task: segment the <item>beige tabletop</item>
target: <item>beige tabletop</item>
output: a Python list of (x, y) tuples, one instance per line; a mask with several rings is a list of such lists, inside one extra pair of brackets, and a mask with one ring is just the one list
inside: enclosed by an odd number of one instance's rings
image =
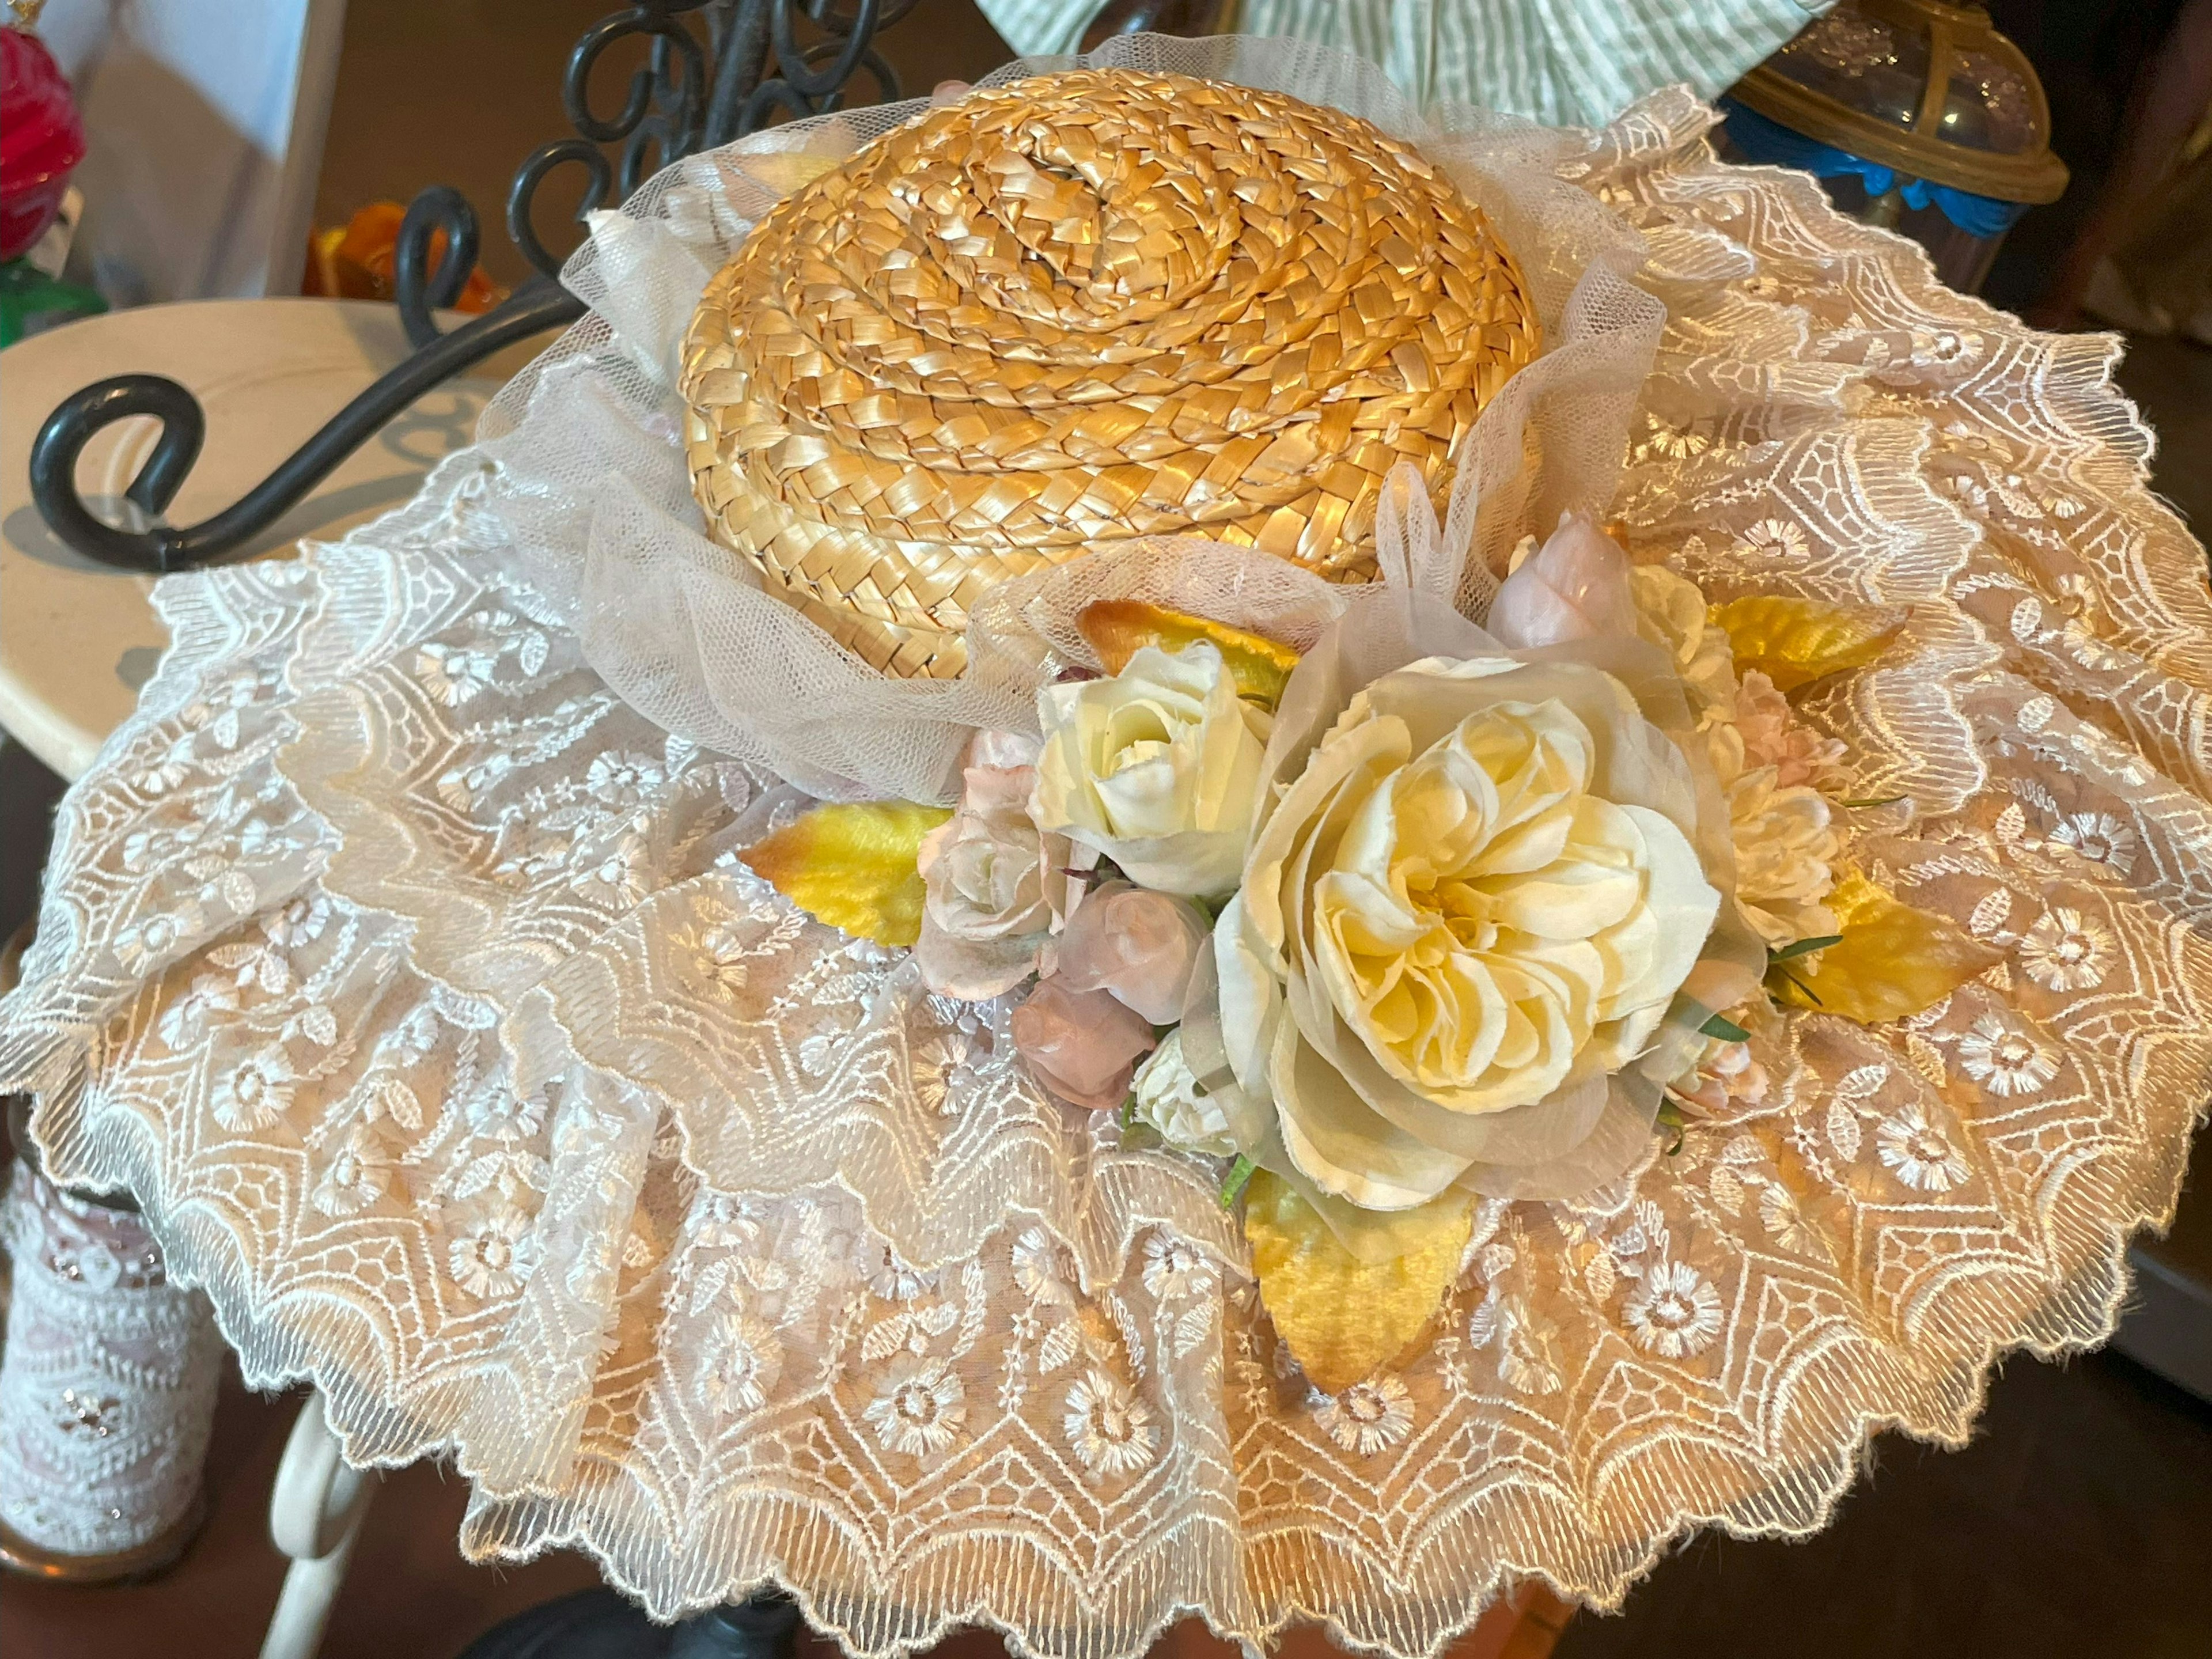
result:
[[(70, 550), (46, 526), (29, 498), (28, 454), (38, 428), (58, 402), (88, 383), (118, 373), (156, 373), (179, 380), (198, 395), (208, 416), (205, 447), (169, 510), (171, 523), (194, 524), (237, 500), (362, 389), (409, 354), (395, 309), (387, 304), (299, 299), (191, 301), (124, 311), (34, 336), (0, 353), (0, 726), (65, 779), (82, 774), (108, 733), (125, 717), (167, 641), (148, 601), (153, 579), (108, 568)], [(253, 552), (282, 552), (304, 536), (325, 539), (404, 502), (434, 461), (471, 441), (477, 416), (507, 372), (537, 349), (534, 342), (424, 396), (364, 445), (250, 546)], [(143, 416), (106, 429), (86, 447), (78, 483), (97, 514), (102, 497), (119, 501), (159, 430)]]

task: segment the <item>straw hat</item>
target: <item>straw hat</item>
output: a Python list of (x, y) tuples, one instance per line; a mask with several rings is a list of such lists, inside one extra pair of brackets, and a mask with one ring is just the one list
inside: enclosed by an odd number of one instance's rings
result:
[(1524, 278), (1482, 214), (1412, 149), (1361, 120), (1278, 94), (1177, 76), (1104, 70), (1041, 77), (973, 94), (890, 133), (779, 204), (708, 287), (685, 343), (682, 380), (693, 484), (714, 537), (757, 566), (768, 585), (869, 662), (891, 674), (947, 678), (961, 672), (969, 606), (999, 580), (1127, 538), (1185, 532), (1261, 548), (1336, 580), (1372, 579), (1376, 506), (1388, 473), (1410, 461), (1440, 500), (1476, 414), (1540, 346)]

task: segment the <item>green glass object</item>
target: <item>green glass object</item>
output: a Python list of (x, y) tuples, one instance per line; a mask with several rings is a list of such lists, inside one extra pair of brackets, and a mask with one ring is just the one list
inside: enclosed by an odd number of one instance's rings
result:
[(13, 344), (29, 332), (65, 319), (98, 314), (108, 309), (103, 298), (90, 289), (52, 278), (23, 257), (0, 265), (0, 349)]

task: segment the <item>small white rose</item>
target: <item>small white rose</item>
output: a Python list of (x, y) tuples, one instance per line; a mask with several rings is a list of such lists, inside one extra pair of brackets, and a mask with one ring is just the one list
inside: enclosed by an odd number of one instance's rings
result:
[(1040, 831), (1030, 815), (1029, 800), (1035, 784), (1036, 740), (1018, 734), (983, 732), (971, 744), (963, 774), (963, 796), (953, 817), (922, 839), (917, 861), (927, 894), (916, 958), (926, 983), (939, 994), (975, 1001), (1001, 994), (1050, 963), (1044, 957), (1070, 907), (1072, 847), (1065, 837)]
[(1134, 1075), (1134, 1118), (1155, 1129), (1170, 1146), (1217, 1157), (1231, 1156), (1238, 1150), (1230, 1121), (1220, 1103), (1208, 1096), (1193, 1075), (1182, 1053), (1180, 1031), (1170, 1033)]
[(1271, 717), (1240, 700), (1218, 647), (1202, 641), (1171, 653), (1152, 646), (1139, 649), (1115, 678), (1049, 685), (1038, 695), (1043, 742), (1030, 811), (1040, 829), (1067, 836), (1114, 860), (1136, 884), (1182, 896), (1217, 896), (1237, 888), (1252, 823)]

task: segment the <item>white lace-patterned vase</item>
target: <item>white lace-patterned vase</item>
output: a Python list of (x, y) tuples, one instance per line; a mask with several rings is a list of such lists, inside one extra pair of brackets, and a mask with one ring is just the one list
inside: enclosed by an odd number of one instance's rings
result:
[(162, 1254), (138, 1215), (72, 1198), (19, 1159), (9, 1186), (0, 1229), (13, 1262), (13, 1291), (0, 1365), (0, 1551), (7, 1565), (48, 1577), (84, 1581), (137, 1576), (167, 1565), (189, 1541), (201, 1518), (200, 1472), (211, 1428), (222, 1349), (206, 1298), (169, 1283)]

